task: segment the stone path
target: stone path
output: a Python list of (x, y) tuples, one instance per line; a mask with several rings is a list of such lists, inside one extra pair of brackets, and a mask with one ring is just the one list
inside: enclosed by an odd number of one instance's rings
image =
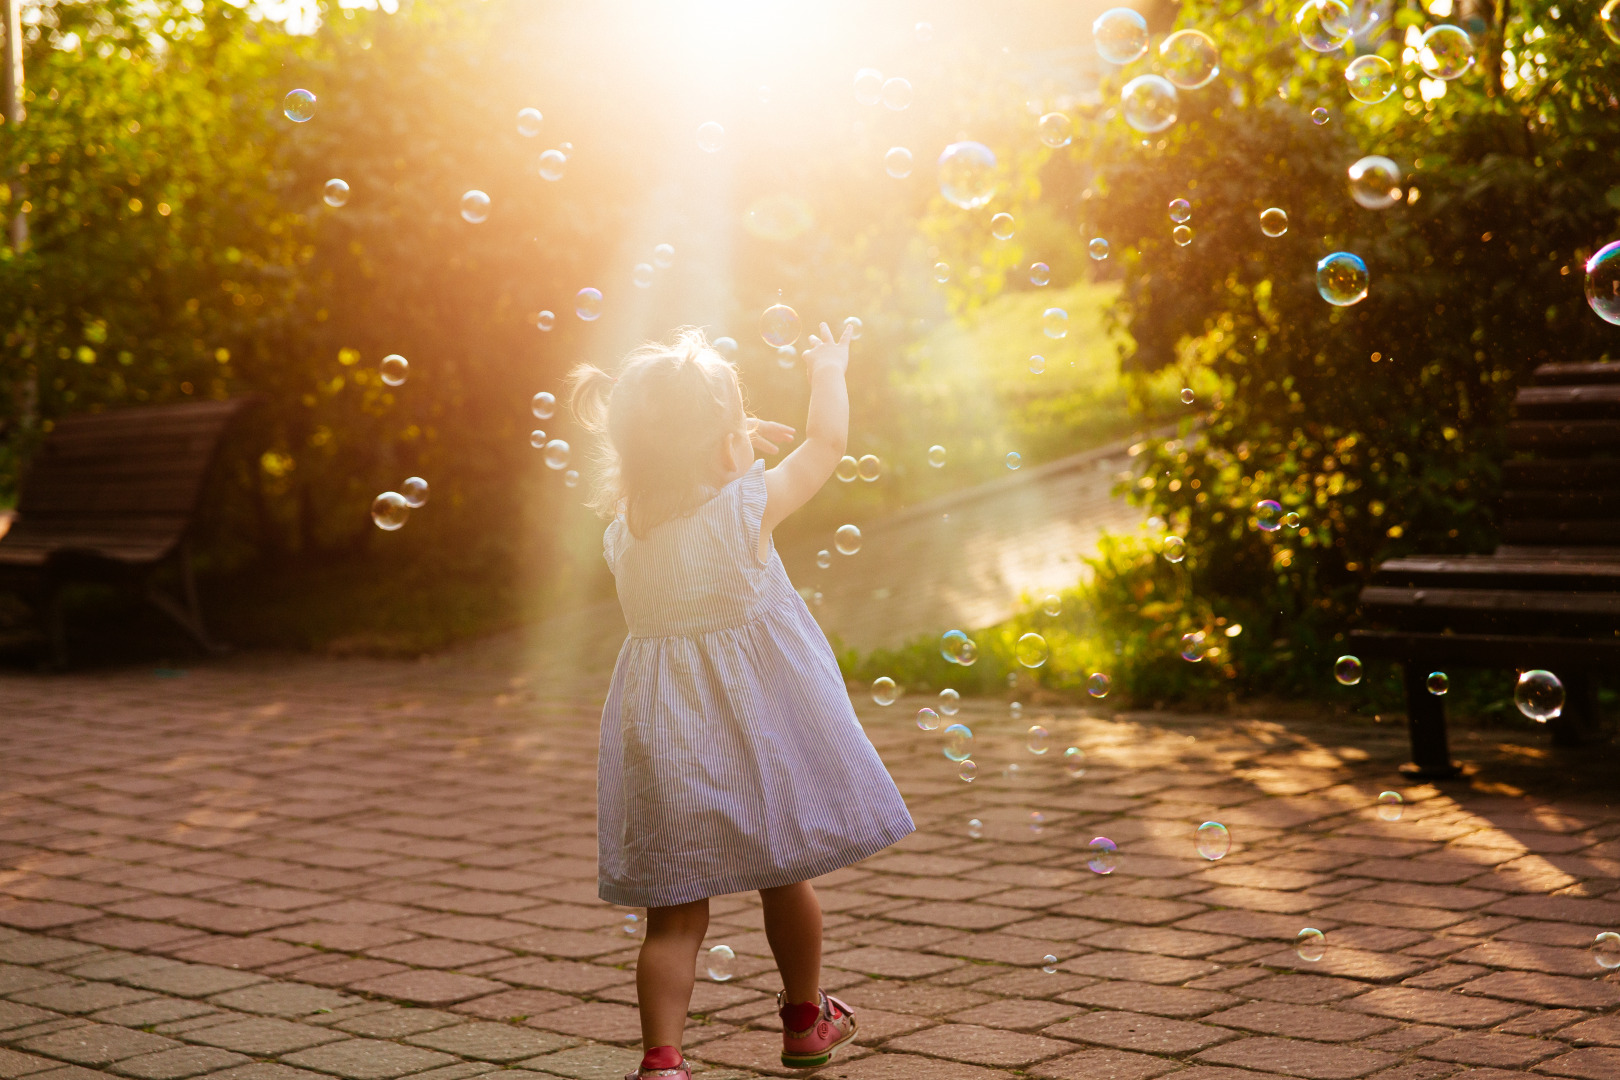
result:
[[(1612, 763), (1481, 737), (1459, 739), (1458, 752), (1481, 767), (1471, 784), (1407, 789), (1402, 819), (1381, 821), (1373, 806), (1403, 748), (1394, 727), (1032, 709), (1016, 724), (1002, 702), (966, 703), (981, 777), (969, 787), (911, 720), (915, 698), (882, 710), (862, 701), (862, 719), (904, 790), (921, 831), (895, 849), (825, 879), (827, 982), (860, 1011), (860, 1045), (818, 1075), (851, 1080), (1066, 1078), (1501, 1080), (1524, 1073), (1589, 1080), (1620, 1076), (1620, 982), (1587, 949), (1597, 932), (1620, 928), (1620, 810), (1613, 805)], [(455, 1080), (505, 1069), (502, 1080), (620, 1078), (637, 1060), (630, 914), (594, 899), (593, 765), (597, 682), (563, 677), (549, 642), (510, 638), (420, 664), (247, 657), (166, 680), (143, 671), (0, 682), (0, 1078), (292, 1080)], [(710, 1080), (776, 1074), (772, 971), (754, 898), (717, 898), (710, 940), (737, 951), (734, 979), (699, 982), (688, 1050)], [(1211, 817), (1231, 827), (1232, 853), (1212, 864), (1194, 854), (1193, 828)], [(1086, 844), (1099, 834), (1119, 842), (1118, 870), (1093, 874)], [(1291, 946), (1302, 926), (1325, 930), (1325, 954), (1307, 962)], [(1024, 728), (1038, 719), (1054, 736), (1044, 757), (1026, 750)], [(1085, 749), (1085, 774), (1071, 778), (1058, 759), (1068, 744)]]

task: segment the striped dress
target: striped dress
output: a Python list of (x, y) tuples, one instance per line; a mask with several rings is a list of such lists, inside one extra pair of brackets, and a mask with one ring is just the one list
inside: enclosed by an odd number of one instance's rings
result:
[(603, 715), (599, 759), (599, 895), (609, 902), (631, 906), (669, 906), (720, 894), (779, 886), (813, 878), (872, 855), (915, 829), (898, 791), (856, 718), (830, 646), (789, 579), (773, 545), (764, 563), (756, 555), (767, 494), (761, 461), (691, 514), (662, 524), (637, 540), (620, 517), (608, 526), (603, 545), (630, 633), (618, 657)]

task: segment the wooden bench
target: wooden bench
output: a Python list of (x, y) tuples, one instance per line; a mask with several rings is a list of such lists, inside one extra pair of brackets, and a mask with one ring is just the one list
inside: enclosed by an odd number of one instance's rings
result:
[[(206, 651), (220, 651), (204, 629), (191, 566), (189, 534), (205, 479), (227, 426), (251, 399), (241, 398), (78, 414), (59, 420), (28, 465), (12, 525), (0, 541), (0, 585), (24, 595), (39, 617), (55, 663), (67, 662), (61, 595), (63, 587), (71, 581), (101, 581), (139, 585), (148, 601), (175, 621)], [(158, 588), (158, 574), (172, 564), (177, 572), (181, 595), (177, 598)]]
[(1413, 761), (1404, 771), (1420, 778), (1443, 778), (1458, 773), (1447, 747), (1444, 699), (1425, 687), (1429, 673), (1465, 667), (1545, 668), (1557, 675), (1567, 691), (1563, 713), (1548, 722), (1555, 745), (1578, 745), (1598, 723), (1598, 674), (1620, 672), (1620, 455), (1620, 363), (1559, 363), (1538, 367), (1535, 385), (1518, 389), (1507, 444), (1523, 456), (1504, 464), (1500, 530), (1503, 543), (1490, 556), (1414, 556), (1384, 561), (1359, 596), (1363, 615), (1388, 629), (1352, 630), (1350, 651), (1358, 656), (1394, 659), (1402, 665)]

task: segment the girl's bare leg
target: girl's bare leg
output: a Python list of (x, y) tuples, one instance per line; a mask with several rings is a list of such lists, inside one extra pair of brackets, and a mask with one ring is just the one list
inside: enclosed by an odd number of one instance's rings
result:
[(767, 938), (783, 980), (788, 1003), (818, 1003), (822, 950), (822, 914), (816, 894), (810, 882), (805, 881), (790, 885), (760, 890)]
[(708, 928), (709, 912), (708, 899), (685, 904), (647, 909), (646, 937), (640, 951), (636, 969), (636, 979), (644, 1052), (659, 1046), (681, 1047), (693, 989), (697, 954)]

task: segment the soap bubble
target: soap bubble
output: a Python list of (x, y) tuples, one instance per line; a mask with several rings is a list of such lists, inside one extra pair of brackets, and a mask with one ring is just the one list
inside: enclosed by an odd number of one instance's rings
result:
[(941, 193), (950, 203), (962, 209), (976, 209), (987, 204), (996, 191), (996, 157), (989, 148), (978, 142), (963, 141), (949, 144), (938, 159), (938, 176)]
[(379, 374), (381, 379), (386, 385), (396, 387), (402, 385), (407, 379), (409, 363), (401, 354), (390, 354), (383, 358), (379, 366)]
[(1312, 928), (1303, 928), (1296, 937), (1295, 950), (1300, 959), (1310, 962), (1321, 961), (1325, 951), (1325, 935), (1319, 930)]
[(1282, 208), (1270, 207), (1260, 213), (1260, 223), (1263, 234), (1271, 238), (1279, 237), (1287, 233), (1289, 225), (1288, 215)]
[(1275, 532), (1281, 528), (1282, 508), (1275, 500), (1265, 499), (1256, 503), (1254, 509), (1256, 524), (1262, 531)]
[(1327, 109), (1323, 107), (1316, 107), (1311, 111), (1310, 116), (1313, 123), (1317, 126), (1325, 125), (1330, 120), (1330, 115)]
[(545, 431), (541, 429), (535, 429), (531, 431), (529, 439), (531, 446), (536, 449), (543, 449), (549, 437)]
[(567, 157), (562, 151), (555, 149), (548, 149), (540, 154), (538, 166), (539, 175), (544, 179), (551, 182), (558, 181), (564, 177), (566, 171)]
[(294, 89), (285, 96), (283, 104), (284, 115), (290, 120), (297, 123), (304, 123), (311, 119), (315, 112), (316, 97), (312, 92), (302, 89)]
[(1347, 171), (1351, 196), (1358, 205), (1371, 210), (1380, 210), (1393, 205), (1401, 199), (1399, 187), (1401, 176), (1399, 167), (1390, 158), (1374, 155), (1359, 158)]
[(344, 206), (349, 199), (350, 187), (346, 181), (338, 178), (332, 178), (325, 183), (323, 191), (323, 201), (328, 205), (335, 208)]
[(785, 371), (791, 369), (798, 354), (796, 349), (790, 345), (777, 348), (776, 353), (778, 366)]
[(1037, 354), (1031, 356), (1028, 365), (1028, 370), (1033, 374), (1040, 374), (1044, 373), (1046, 366), (1045, 358)]
[(881, 101), (889, 109), (895, 111), (904, 111), (913, 101), (913, 87), (909, 81), (901, 77), (892, 77), (884, 82), (881, 89)]
[(853, 555), (860, 550), (862, 537), (859, 529), (851, 523), (839, 527), (835, 534), (835, 546), (839, 553), (846, 555)]
[(1026, 745), (1030, 752), (1037, 756), (1043, 756), (1048, 752), (1050, 740), (1050, 732), (1043, 726), (1038, 724), (1032, 726), (1028, 729)]
[(1187, 225), (1177, 225), (1172, 231), (1172, 239), (1177, 246), (1185, 247), (1191, 243), (1192, 239), (1192, 230)]
[(1312, 50), (1325, 53), (1336, 51), (1344, 46), (1350, 37), (1351, 15), (1346, 5), (1338, 0), (1306, 0), (1296, 12), (1294, 18), (1295, 29), (1301, 41)]
[(1146, 54), (1149, 42), (1148, 26), (1144, 17), (1131, 8), (1117, 7), (1106, 11), (1095, 20), (1092, 28), (1098, 55), (1110, 64), (1123, 65), (1130, 63)]
[(573, 152), (575, 145), (568, 141), (565, 141), (560, 144), (559, 148), (565, 155)]
[(1300, 517), (1297, 512), (1291, 511), (1283, 515), (1282, 521), (1285, 526), (1289, 528), (1298, 528), (1300, 523)]
[(981, 820), (976, 818), (971, 818), (968, 823), (968, 834), (971, 839), (980, 839), (983, 835), (983, 824)]
[(1349, 686), (1359, 684), (1363, 675), (1363, 664), (1358, 658), (1352, 655), (1345, 655), (1340, 657), (1334, 662), (1333, 673), (1336, 680), (1342, 685)]
[(881, 463), (879, 458), (868, 453), (857, 460), (857, 472), (859, 479), (865, 482), (875, 482), (881, 475)]
[(475, 224), (484, 222), (488, 217), (490, 211), (491, 201), (489, 196), (482, 191), (475, 189), (467, 191), (461, 198), (460, 207), (461, 215), (465, 221)]
[(1616, 44), (1620, 44), (1620, 0), (1608, 0), (1601, 9), (1599, 17), (1601, 26), (1605, 34)]
[(1117, 867), (1117, 845), (1111, 839), (1104, 837), (1096, 837), (1087, 845), (1090, 855), (1088, 866), (1095, 873), (1104, 875), (1111, 874)]
[(1111, 688), (1111, 677), (1101, 672), (1095, 672), (1090, 675), (1087, 681), (1087, 692), (1091, 697), (1100, 699), (1107, 696)]
[[(1020, 702), (1014, 701), (1009, 704), (1009, 714), (1013, 720), (1020, 720), (1022, 716), (1022, 706)], [(1016, 677), (1014, 673), (1009, 673), (1008, 685), (1012, 686), (1016, 685)]]
[[(1620, 968), (1620, 934), (1611, 931), (1599, 933), (1595, 938), (1591, 948), (1592, 954), (1597, 964), (1604, 969)], [(1605, 12), (1614, 7), (1616, 3), (1611, 3), (1605, 10)]]
[(1161, 546), (1161, 550), (1166, 560), (1172, 563), (1181, 563), (1185, 557), (1185, 541), (1181, 536), (1172, 534), (1165, 537)]
[(1417, 48), (1420, 66), (1432, 77), (1449, 81), (1462, 76), (1473, 66), (1475, 55), (1474, 43), (1466, 31), (1452, 24), (1438, 24), (1424, 33)]
[(549, 332), (555, 324), (555, 314), (548, 310), (541, 310), (536, 317), (536, 327), (543, 332)]
[(638, 263), (633, 267), (632, 281), (635, 286), (641, 288), (650, 287), (653, 282), (656, 271), (650, 263)]
[(818, 567), (824, 569), (830, 568), (832, 561), (832, 557), (830, 551), (826, 549), (822, 549), (817, 552), (815, 560)]
[(1541, 723), (1560, 716), (1565, 702), (1565, 690), (1559, 679), (1551, 672), (1539, 669), (1524, 671), (1519, 677), (1516, 685), (1514, 698), (1515, 704), (1522, 714)]
[(564, 473), (564, 483), (566, 487), (573, 488), (577, 486), (580, 478), (579, 471), (570, 469)]
[(1377, 814), (1380, 819), (1386, 821), (1395, 821), (1400, 819), (1403, 812), (1403, 797), (1396, 791), (1384, 791), (1377, 798)]
[(1169, 203), (1168, 212), (1172, 221), (1179, 224), (1187, 222), (1191, 216), (1191, 205), (1185, 198), (1176, 198)]
[(1096, 261), (1106, 260), (1109, 256), (1110, 250), (1109, 242), (1102, 237), (1092, 238), (1088, 245), (1088, 252), (1091, 258)]
[(1207, 656), (1210, 646), (1206, 640), (1207, 636), (1203, 630), (1186, 633), (1182, 637), (1180, 643), (1180, 654), (1183, 659), (1189, 662), (1196, 663), (1200, 662)]
[(707, 961), (707, 973), (714, 982), (724, 982), (730, 980), (735, 972), (735, 952), (730, 946), (722, 944), (715, 946), (708, 950)]
[(880, 706), (888, 706), (893, 704), (898, 696), (898, 687), (892, 678), (885, 676), (877, 679), (873, 682), (872, 693), (873, 701)]
[(624, 932), (628, 935), (634, 936), (639, 933), (641, 926), (640, 916), (636, 913), (628, 913), (624, 916), (623, 927)]
[(739, 350), (739, 346), (736, 340), (728, 336), (722, 336), (712, 343), (717, 352), (728, 359), (735, 356)]
[(1379, 103), (1389, 97), (1396, 88), (1396, 73), (1389, 61), (1376, 54), (1365, 54), (1354, 59), (1346, 66), (1344, 73), (1352, 97), (1361, 102), (1371, 104)]
[(1043, 598), (1042, 605), (1042, 609), (1045, 614), (1050, 617), (1056, 617), (1060, 615), (1062, 610), (1062, 602), (1060, 597), (1056, 594), (1048, 594)]
[(598, 289), (591, 287), (581, 288), (576, 295), (576, 316), (583, 321), (594, 321), (600, 317), (603, 311), (603, 295)]
[(955, 689), (947, 688), (939, 693), (939, 710), (943, 715), (950, 716), (956, 715), (960, 706), (960, 695)]
[(1004, 240), (1010, 239), (1014, 234), (1014, 220), (1011, 214), (1003, 212), (993, 215), (991, 222), (991, 232), (997, 239)]
[(541, 129), (543, 118), (542, 114), (539, 110), (532, 107), (525, 107), (517, 113), (517, 130), (523, 137), (535, 137)]
[(964, 761), (970, 757), (972, 749), (973, 732), (966, 726), (959, 723), (953, 723), (945, 729), (944, 734), (946, 741), (943, 751), (945, 757), (956, 762)]
[(1063, 763), (1066, 773), (1072, 778), (1079, 778), (1085, 773), (1086, 755), (1080, 747), (1072, 746), (1066, 749), (1063, 756)]
[(544, 461), (548, 468), (558, 471), (563, 470), (568, 465), (571, 449), (566, 441), (559, 439), (552, 439), (546, 443), (544, 450)]
[(1021, 466), (1021, 455), (1015, 451), (1011, 451), (1006, 454), (1005, 461), (1006, 468), (1012, 471), (1018, 470)]
[(1357, 255), (1347, 252), (1336, 252), (1322, 258), (1317, 265), (1317, 289), (1322, 298), (1332, 305), (1341, 307), (1350, 306), (1363, 300), (1368, 294), (1370, 276), (1365, 262)]
[(931, 23), (923, 21), (915, 24), (914, 30), (915, 36), (917, 41), (925, 43), (930, 42), (933, 37), (934, 29)]
[(1449, 689), (1449, 678), (1445, 672), (1441, 671), (1430, 672), (1426, 680), (1426, 687), (1429, 693), (1435, 696), (1445, 696)]
[[(963, 658), (971, 646), (973, 659), (976, 659), (977, 651), (976, 646), (968, 636), (960, 630), (952, 629), (942, 634), (940, 650), (942, 657), (948, 662), (960, 664), (972, 662), (963, 660)], [(947, 710), (947, 715), (952, 714)]]
[[(1603, 247), (1590, 257), (1585, 266), (1585, 294), (1592, 309), (1603, 320), (1612, 324), (1620, 325), (1620, 241), (1615, 241)], [(1620, 12), (1614, 17), (1620, 21)]]
[(667, 243), (660, 243), (653, 248), (653, 264), (660, 269), (667, 269), (672, 266), (675, 256), (675, 250), (673, 246)]
[(766, 343), (777, 348), (792, 344), (800, 335), (801, 327), (799, 315), (793, 308), (781, 303), (776, 303), (765, 309), (761, 317), (760, 326), (762, 336)]
[(1050, 266), (1042, 261), (1031, 264), (1030, 273), (1030, 282), (1037, 287), (1046, 286), (1050, 280)]
[(1015, 648), (1015, 654), (1017, 661), (1021, 666), (1032, 669), (1042, 666), (1047, 660), (1049, 653), (1048, 645), (1042, 635), (1031, 631), (1018, 637)]
[(927, 453), (927, 461), (930, 466), (936, 468), (941, 468), (946, 463), (947, 453), (946, 448), (937, 444), (930, 447)]
[(978, 767), (975, 761), (969, 757), (960, 761), (958, 772), (959, 778), (965, 782), (971, 783), (976, 777)]
[(913, 167), (913, 156), (910, 150), (904, 147), (897, 146), (889, 148), (884, 157), (885, 170), (890, 177), (898, 179), (909, 177)]
[(857, 460), (852, 455), (844, 455), (835, 468), (835, 475), (839, 481), (847, 483), (852, 482), (858, 477), (859, 468)]
[(1213, 821), (1206, 821), (1198, 827), (1195, 833), (1195, 847), (1199, 855), (1208, 861), (1216, 861), (1224, 857), (1230, 849), (1231, 841), (1228, 829), (1223, 824)]
[(401, 494), (410, 508), (415, 509), (425, 506), (429, 495), (429, 485), (425, 479), (413, 476), (405, 480), (401, 487)]
[(874, 69), (864, 68), (857, 71), (854, 78), (854, 91), (857, 102), (869, 106), (878, 104), (881, 99), (884, 80), (882, 73)]
[(931, 707), (921, 707), (916, 714), (916, 724), (922, 730), (929, 731), (936, 730), (939, 725), (939, 713)]
[(723, 147), (725, 134), (724, 128), (716, 121), (707, 121), (700, 125), (697, 131), (697, 143), (700, 149), (708, 153), (718, 152)]
[(1178, 97), (1176, 89), (1168, 80), (1156, 75), (1140, 75), (1124, 85), (1121, 96), (1123, 115), (1131, 128), (1145, 134), (1153, 134), (1165, 130), (1177, 120)]
[(1050, 112), (1040, 118), (1037, 125), (1037, 130), (1040, 141), (1049, 148), (1060, 148), (1071, 143), (1072, 120), (1063, 112)]
[(1183, 29), (1173, 33), (1163, 40), (1159, 48), (1162, 69), (1166, 78), (1179, 89), (1197, 89), (1209, 83), (1219, 74), (1219, 55), (1215, 43), (1207, 34), (1195, 29)]
[(1057, 959), (1055, 955), (1048, 954), (1042, 958), (1042, 971), (1047, 974), (1055, 974), (1057, 970)]
[(386, 491), (377, 496), (372, 505), (371, 516), (376, 526), (385, 531), (395, 531), (404, 525), (410, 513), (410, 507), (403, 494), (391, 491)]
[(1180, 395), (1181, 403), (1190, 405), (1194, 403), (1196, 399), (1194, 391), (1190, 388), (1183, 388)]
[(934, 278), (938, 283), (943, 284), (950, 280), (951, 272), (949, 264), (942, 261), (935, 263), (933, 269)]
[(1058, 307), (1050, 307), (1043, 312), (1041, 321), (1043, 331), (1048, 338), (1055, 339), (1062, 339), (1067, 335), (1069, 317), (1066, 310)]

